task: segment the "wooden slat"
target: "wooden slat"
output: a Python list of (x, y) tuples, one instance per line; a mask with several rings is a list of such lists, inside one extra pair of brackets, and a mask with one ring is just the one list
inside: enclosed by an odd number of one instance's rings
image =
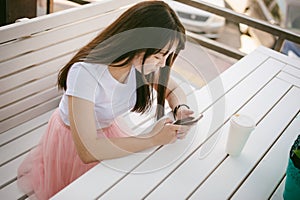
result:
[[(193, 194), (191, 199), (201, 199), (212, 198), (217, 199), (224, 198), (229, 198), (235, 190), (260, 159), (260, 158), (276, 140), (277, 138), (299, 111), (300, 107), (300, 89), (293, 87), (284, 97), (258, 125), (249, 138), (243, 150), (243, 154), (238, 157), (228, 157), (205, 181)], [(225, 145), (225, 141), (221, 141), (220, 145)], [(212, 188), (218, 188), (218, 192), (217, 192)], [(225, 185), (223, 180), (227, 180)]]
[[(199, 183), (199, 180), (203, 180), (207, 176), (209, 175), (216, 165), (224, 159), (224, 157), (218, 157), (218, 155), (224, 155), (224, 147), (218, 142), (211, 152), (206, 157), (201, 155), (205, 154), (204, 149), (200, 149), (195, 153), (181, 166), (173, 173), (162, 183), (155, 189), (156, 190), (147, 197), (150, 199), (173, 199), (177, 198), (180, 199), (184, 199), (196, 188)], [(251, 100), (248, 104), (239, 111), (239, 113), (246, 113), (251, 116), (257, 122), (263, 118), (265, 113), (269, 111), (286, 92), (290, 87), (290, 85), (277, 79), (271, 81), (268, 85), (253, 98)], [(225, 133), (228, 129), (228, 124), (220, 130), (220, 132), (215, 133), (216, 137), (209, 139), (213, 142), (208, 142), (211, 144), (216, 141), (226, 140), (226, 135)], [(174, 191), (174, 183), (176, 180), (180, 180), (180, 183), (175, 183), (181, 185), (176, 189), (176, 193), (172, 191)], [(265, 101), (266, 98), (269, 101)]]
[(14, 200), (18, 199), (24, 195), (19, 189), (16, 183), (17, 182), (14, 182), (4, 188), (0, 190), (0, 196), (5, 199)]
[(0, 114), (0, 121), (6, 120), (7, 119), (13, 116), (23, 112), (37, 105), (39, 105), (50, 100), (59, 96), (61, 96), (62, 92), (58, 92), (58, 91), (57, 87), (53, 87), (46, 90), (31, 96), (18, 102), (5, 107), (1, 109)]
[(53, 29), (41, 32), (30, 37), (3, 45), (0, 45), (0, 49), (1, 55), (0, 62), (23, 54), (30, 52), (36, 51), (43, 48), (46, 48), (55, 44), (70, 40), (74, 38), (94, 32), (100, 32), (103, 28), (107, 26), (121, 14), (124, 10), (120, 9), (112, 12), (113, 13), (103, 13), (105, 14), (100, 13), (92, 18), (86, 18), (85, 16), (80, 20), (73, 22), (75, 23), (64, 25), (66, 26), (57, 27)]
[[(17, 151), (14, 155), (18, 155), (23, 153), (24, 149), (22, 145), (24, 145), (24, 140), (20, 139), (16, 139), (16, 137), (21, 136), (24, 134), (28, 134), (24, 137), (29, 137), (29, 135), (34, 134), (38, 131), (38, 135), (43, 135), (44, 133), (43, 131), (46, 129), (47, 123), (49, 119), (53, 112), (53, 110), (46, 113), (36, 118), (17, 127), (0, 135), (1, 139), (1, 142), (11, 142), (13, 143), (9, 145), (15, 146), (18, 146)], [(17, 174), (17, 170), (19, 166), (26, 156), (28, 154), (26, 153), (0, 167), (0, 187), (5, 184), (6, 184), (12, 180), (16, 179)], [(28, 146), (34, 146), (37, 144), (35, 140), (30, 140), (32, 141), (27, 141), (32, 143), (33, 144)], [(15, 141), (10, 141), (11, 139), (15, 139)], [(3, 154), (6, 153), (4, 151)], [(17, 145), (16, 144), (17, 141)]]
[[(300, 118), (295, 118), (289, 126), (282, 134), (279, 139), (272, 147), (260, 162), (239, 189), (233, 196), (232, 199), (241, 199), (245, 200), (249, 199), (268, 199), (271, 194), (276, 187), (280, 182), (285, 173), (288, 162), (289, 154), (290, 149), (295, 139), (297, 138), (300, 125)], [(278, 158), (280, 158), (281, 162), (278, 162)], [(267, 176), (269, 178), (263, 178)]]
[(95, 36), (95, 33), (91, 33), (86, 35), (54, 45), (47, 48), (42, 49), (38, 51), (31, 52), (15, 58), (4, 62), (0, 63), (0, 70), (1, 68), (0, 74), (1, 72), (0, 77), (6, 76), (11, 74), (22, 70), (28, 67), (34, 66), (41, 63), (50, 61), (51, 60), (67, 54), (73, 53), (83, 46), (85, 44), (92, 38)]
[(53, 99), (52, 99), (47, 102), (46, 102), (28, 110), (21, 113), (20, 114), (2, 122), (0, 122), (0, 133), (1, 133), (10, 129), (14, 127), (32, 119), (44, 113), (54, 109), (55, 107), (56, 109), (58, 105), (61, 97), (57, 97)]
[(39, 127), (39, 128), (27, 134), (22, 137), (15, 140), (1, 147), (0, 148), (0, 155), (1, 165), (13, 158), (18, 156), (23, 153), (29, 150), (38, 144), (38, 142), (41, 137), (45, 131), (46, 130), (46, 126), (42, 126), (44, 127)]
[(48, 121), (54, 110), (49, 111), (31, 120), (26, 122), (7, 131), (0, 134), (0, 146), (1, 146), (6, 143), (27, 133), (33, 130), (37, 127), (39, 127), (46, 124)]
[(274, 193), (269, 199), (272, 200), (283, 200), (283, 191), (284, 193), (285, 182), (286, 178), (284, 178), (281, 182), (280, 184)]
[(291, 66), (289, 65), (287, 65), (283, 70), (284, 72), (296, 77), (300, 79), (300, 67), (299, 69)]
[(23, 85), (10, 91), (3, 94), (1, 94), (0, 107), (1, 108), (10, 104), (14, 103), (19, 100), (29, 96), (45, 90), (49, 88), (50, 87), (57, 87), (57, 79), (58, 73), (53, 73), (55, 74), (50, 74), (47, 76), (37, 81), (31, 82)]
[[(16, 137), (21, 136), (27, 132), (28, 135), (32, 134), (36, 131), (34, 127), (32, 126), (36, 126), (38, 131), (39, 136), (40, 135), (44, 134), (40, 131), (44, 131), (46, 128), (48, 119), (53, 112), (54, 111), (51, 111), (34, 119), (29, 122), (23, 124), (18, 127), (14, 128), (14, 130), (8, 131), (5, 133), (1, 134), (1, 136), (7, 136), (5, 137), (1, 137), (1, 139), (5, 139), (5, 141), (0, 140), (2, 141), (0, 142), (12, 142), (9, 140), (14, 139), (16, 140)], [(19, 156), (9, 162), (5, 164), (0, 167), (0, 172), (1, 176), (0, 185), (1, 188), (5, 186), (6, 184), (15, 182), (17, 175), (17, 170), (19, 166), (27, 154), (27, 153), (20, 156)], [(19, 150), (13, 154), (14, 157), (19, 154), (27, 150), (27, 148), (23, 149), (29, 144), (25, 145), (24, 140), (17, 140), (17, 144), (13, 143), (16, 147)], [(29, 140), (25, 142), (31, 142), (31, 146), (35, 146), (38, 142), (35, 140)], [(0, 194), (4, 191), (1, 190), (8, 191), (12, 191), (5, 189), (1, 189)], [(3, 154), (11, 154), (11, 152), (3, 152)], [(8, 146), (4, 147), (6, 145), (1, 145), (1, 147), (8, 148), (6, 147)], [(26, 136), (27, 140), (29, 136)], [(20, 130), (18, 132), (18, 129), (22, 129)]]
[[(40, 64), (36, 64), (17, 73), (11, 75), (4, 78), (0, 79), (1, 89), (0, 93), (2, 93), (9, 90), (14, 89), (17, 87), (22, 86), (25, 84), (28, 84), (33, 81), (39, 81), (40, 78), (46, 77), (54, 73), (56, 73), (69, 61), (70, 57), (70, 55), (60, 57), (56, 59)], [(47, 53), (50, 54), (50, 52)]]
[(280, 60), (280, 61), (290, 65), (296, 68), (300, 69), (300, 60), (296, 59), (292, 59), (286, 55), (273, 50), (263, 46), (261, 46), (257, 48), (257, 52), (258, 51), (266, 55), (271, 56), (276, 59)]
[(280, 72), (282, 73), (279, 73), (277, 77), (280, 79), (281, 79), (294, 85), (300, 88), (300, 78), (297, 78), (297, 77), (285, 72)]
[(85, 18), (92, 17), (99, 14), (99, 13), (106, 12), (118, 9), (121, 7), (129, 5), (140, 1), (135, 0), (125, 0), (119, 1), (109, 0), (105, 0), (100, 2), (92, 4), (84, 5), (76, 8), (70, 9), (60, 12), (53, 13), (48, 15), (38, 17), (22, 23), (16, 23), (5, 26), (0, 27), (0, 43), (2, 43), (19, 38), (25, 37), (34, 34), (57, 27), (69, 24), (81, 20), (83, 15)]
[[(35, 135), (43, 135), (42, 131), (46, 129), (48, 119), (53, 112), (52, 110), (19, 126), (12, 129), (1, 134), (0, 136), (1, 146), (5, 149), (1, 149), (1, 154), (9, 154), (11, 156), (16, 156), (22, 154), (27, 147), (31, 148), (37, 144), (37, 140), (35, 139), (26, 141), (26, 143), (21, 139), (15, 139), (25, 134), (29, 134), (24, 137), (28, 139), (28, 136), (35, 133), (38, 129), (38, 133)], [(12, 160), (4, 165), (0, 166), (0, 187), (1, 187), (11, 182), (11, 184), (0, 190), (0, 193), (6, 196), (15, 195), (20, 198), (23, 194), (19, 192), (14, 181), (12, 183), (11, 181), (16, 179), (17, 174), (17, 170), (20, 164), (23, 160), (27, 154), (26, 153)], [(14, 148), (15, 152), (14, 153), (10, 151), (8, 152), (4, 151), (8, 146), (5, 145), (16, 146), (19, 148)], [(8, 142), (13, 142), (11, 144)], [(22, 145), (27, 144), (24, 146)]]
[(18, 157), (5, 165), (0, 167), (0, 188), (6, 187), (5, 186), (9, 183), (11, 183), (15, 181), (17, 176), (17, 172), (18, 168), (22, 162), (28, 154), (29, 153), (27, 153)]

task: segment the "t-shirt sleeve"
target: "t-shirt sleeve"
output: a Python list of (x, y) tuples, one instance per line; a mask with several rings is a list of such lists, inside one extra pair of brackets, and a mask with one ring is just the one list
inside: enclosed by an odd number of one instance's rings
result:
[(68, 73), (67, 80), (67, 86), (66, 95), (78, 97), (92, 102), (95, 103), (95, 98), (96, 92), (98, 85), (98, 81), (97, 79), (88, 68), (84, 66), (84, 63), (74, 63), (72, 67), (70, 69)]

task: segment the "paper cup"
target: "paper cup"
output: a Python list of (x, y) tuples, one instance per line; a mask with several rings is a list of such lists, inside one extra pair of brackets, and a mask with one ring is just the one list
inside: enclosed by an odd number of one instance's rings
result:
[(255, 126), (255, 123), (249, 116), (236, 114), (237, 115), (232, 116), (230, 121), (230, 125), (226, 146), (226, 151), (229, 155), (234, 156), (238, 156), (241, 152), (245, 144), (249, 137), (250, 133), (254, 130)]

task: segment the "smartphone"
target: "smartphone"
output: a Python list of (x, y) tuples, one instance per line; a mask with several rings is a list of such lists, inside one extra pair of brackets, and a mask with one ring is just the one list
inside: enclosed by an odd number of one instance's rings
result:
[(182, 119), (177, 120), (174, 122), (173, 123), (173, 124), (180, 125), (192, 125), (198, 122), (203, 116), (203, 114), (200, 114), (199, 116), (195, 118), (196, 117), (189, 117)]

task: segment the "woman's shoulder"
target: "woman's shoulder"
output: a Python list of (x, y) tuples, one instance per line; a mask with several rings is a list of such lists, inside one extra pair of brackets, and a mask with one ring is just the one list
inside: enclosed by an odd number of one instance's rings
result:
[(81, 62), (77, 62), (73, 64), (71, 68), (71, 71), (76, 72), (83, 71), (87, 72), (92, 75), (92, 74), (98, 76), (102, 74), (107, 70), (108, 66), (103, 64), (93, 63)]
[(84, 68), (90, 70), (96, 70), (103, 71), (108, 68), (108, 66), (103, 64), (94, 63), (82, 62), (77, 62), (73, 64), (71, 68), (77, 69)]
[(105, 73), (108, 67), (109, 66), (101, 64), (93, 63), (81, 62), (77, 62), (72, 65), (70, 70), (68, 74), (68, 79), (80, 79), (84, 80), (89, 79), (97, 80), (97, 81), (101, 79)]

